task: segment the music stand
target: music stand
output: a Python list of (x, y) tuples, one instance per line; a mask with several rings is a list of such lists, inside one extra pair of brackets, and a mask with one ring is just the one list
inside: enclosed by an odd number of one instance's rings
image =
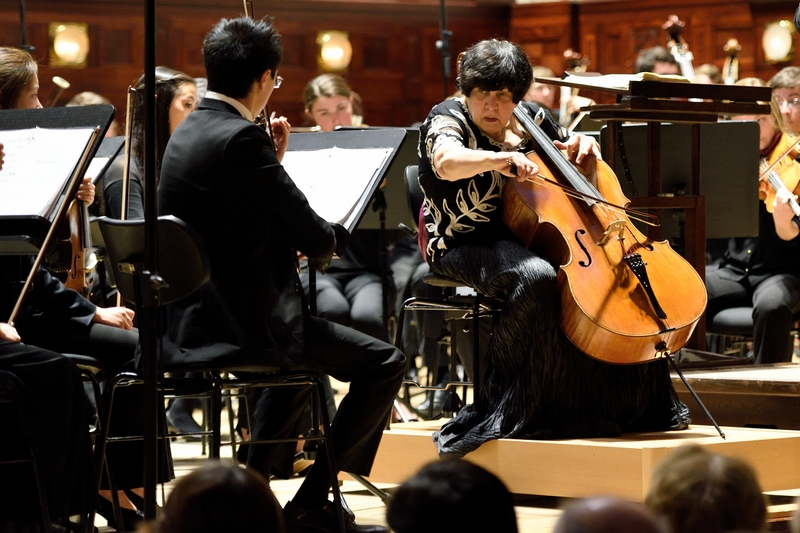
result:
[[(3, 121), (0, 125), (2, 131), (28, 129), (39, 127), (48, 129), (101, 128), (94, 142), (90, 144), (88, 154), (89, 160), (95, 156), (101, 143), (99, 141), (113, 120), (115, 112), (114, 107), (110, 105), (85, 106), (16, 110), (2, 110)], [(4, 216), (0, 213), (0, 254), (23, 255), (34, 255), (38, 252), (53, 222), (52, 217), (58, 210), (58, 206), (67, 199), (74, 196), (80, 183), (78, 178), (74, 190), (66, 190), (68, 176), (64, 176), (65, 182), (58, 203), (49, 216), (34, 214), (23, 216)]]

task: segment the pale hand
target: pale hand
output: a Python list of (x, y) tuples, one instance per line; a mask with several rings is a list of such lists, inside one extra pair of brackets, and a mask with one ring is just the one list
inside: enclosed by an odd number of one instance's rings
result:
[(94, 200), (95, 196), (95, 187), (93, 183), (91, 177), (84, 177), (76, 195), (77, 199), (85, 202), (87, 206), (92, 204)]
[(124, 307), (112, 307), (106, 308), (98, 307), (92, 321), (95, 322), (127, 330), (133, 329), (133, 319), (136, 313), (132, 310)]
[(503, 166), (499, 170), (504, 175), (516, 178), (519, 182), (523, 182), (533, 178), (538, 174), (539, 168), (537, 164), (530, 160), (523, 154), (519, 152), (498, 152), (497, 155), (502, 158), (499, 163)]
[(276, 154), (279, 161), (282, 161), (284, 155), (287, 149), (288, 145), (290, 129), (291, 127), (286, 117), (270, 118), (270, 127), (275, 144)]
[(0, 340), (4, 341), (13, 342), (20, 342), (21, 339), (15, 328), (6, 323), (0, 323)]

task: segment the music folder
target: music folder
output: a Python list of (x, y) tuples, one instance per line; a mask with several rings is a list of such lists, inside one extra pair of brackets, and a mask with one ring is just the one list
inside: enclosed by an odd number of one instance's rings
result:
[(37, 253), (44, 242), (52, 224), (67, 199), (74, 197), (90, 160), (96, 152), (104, 133), (114, 117), (114, 107), (109, 105), (0, 111), (0, 143), (4, 144), (5, 162), (0, 174), (0, 254), (24, 255)]
[(331, 222), (337, 222), (351, 232), (358, 226), (375, 193), (395, 159), (406, 136), (404, 128), (368, 128), (359, 130), (342, 130), (330, 132), (291, 132), (289, 139), (289, 144), (282, 163), (288, 174), (307, 198), (312, 208), (323, 218)]

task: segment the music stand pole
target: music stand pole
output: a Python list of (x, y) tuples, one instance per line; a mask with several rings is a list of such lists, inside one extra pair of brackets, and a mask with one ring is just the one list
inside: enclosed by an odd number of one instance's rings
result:
[(444, 89), (444, 97), (446, 100), (450, 93), (449, 88), (449, 81), (451, 69), (450, 39), (452, 32), (446, 29), (446, 9), (445, 0), (440, 0), (439, 18), (440, 28), (440, 40), (437, 40), (436, 45), (437, 49), (441, 52), (442, 64), (443, 85)]
[[(143, 392), (144, 482), (144, 510), (145, 520), (151, 521), (156, 519), (156, 487), (158, 466), (157, 451), (158, 443), (157, 368), (158, 364), (156, 330), (158, 291), (143, 291), (147, 294), (155, 294), (154, 302), (146, 301), (140, 310), (140, 340), (142, 352), (144, 387)], [(145, 198), (145, 277), (157, 275), (156, 254), (156, 230), (157, 208), (156, 202), (155, 127), (155, 0), (145, 0), (145, 40), (144, 71), (145, 80), (144, 105), (144, 164)]]

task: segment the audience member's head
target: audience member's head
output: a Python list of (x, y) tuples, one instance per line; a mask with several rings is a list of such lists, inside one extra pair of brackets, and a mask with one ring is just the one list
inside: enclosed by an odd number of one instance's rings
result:
[(41, 108), (42, 106), (38, 98), (39, 83), (38, 78), (38, 65), (29, 53), (21, 49), (9, 47), (0, 47), (0, 109), (18, 109)]
[(694, 69), (695, 71), (695, 75), (692, 81), (695, 83), (708, 84), (722, 84), (723, 81), (720, 69), (713, 64), (707, 63), (701, 65)]
[(672, 54), (665, 48), (661, 46), (657, 46), (641, 50), (638, 55), (636, 61), (636, 73), (645, 72), (649, 72), (657, 74), (681, 74), (680, 65)]
[(227, 531), (241, 533), (284, 533), (282, 510), (266, 481), (254, 470), (218, 463), (197, 470), (179, 480), (168, 498), (158, 521), (144, 529), (152, 533), (218, 533)]
[(494, 475), (482, 468), (463, 460), (446, 460), (428, 464), (398, 488), (390, 502), (387, 511), (387, 522), (395, 533), (441, 533), (445, 531), (456, 531), (460, 533), (514, 533), (518, 532), (512, 497), (501, 481)]
[(766, 530), (766, 508), (765, 501), (754, 470), (744, 460), (712, 453), (699, 445), (689, 445), (678, 448), (664, 459), (655, 469), (650, 490), (644, 502), (654, 512), (668, 521), (673, 533), (718, 533), (738, 531), (760, 532)]
[[(303, 97), (305, 110), (307, 115), (321, 131), (327, 132), (332, 131), (338, 126), (354, 126), (354, 94), (343, 78), (335, 74), (323, 74), (313, 79), (306, 85)], [(356, 121), (360, 123), (360, 116)]]
[(553, 533), (668, 533), (669, 531), (665, 524), (643, 505), (613, 497), (598, 497), (582, 500), (569, 506), (565, 509), (554, 528)]
[(782, 69), (768, 81), (769, 86), (773, 88), (773, 96), (777, 101), (789, 132), (795, 135), (800, 134), (800, 67), (790, 66)]
[(549, 109), (553, 109), (556, 98), (556, 87), (552, 85), (543, 83), (538, 83), (536, 78), (549, 77), (554, 77), (554, 72), (550, 69), (546, 67), (537, 65), (532, 67), (533, 75), (533, 80), (527, 92), (523, 97), (523, 101), (535, 102), (540, 104)]

